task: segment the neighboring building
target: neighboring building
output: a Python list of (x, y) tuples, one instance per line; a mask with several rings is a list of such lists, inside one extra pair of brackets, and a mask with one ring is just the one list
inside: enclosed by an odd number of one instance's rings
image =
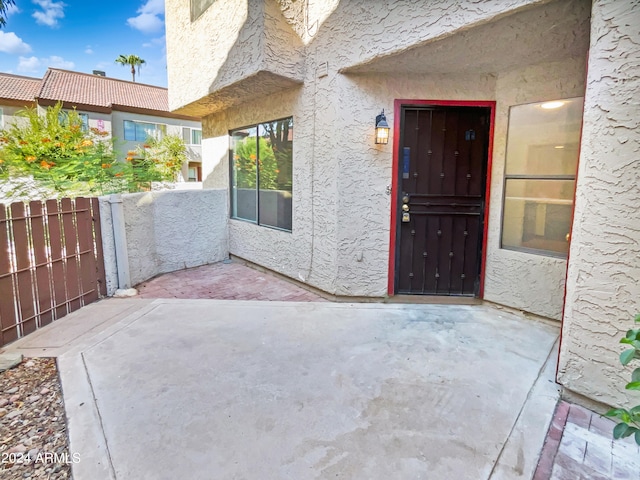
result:
[(15, 121), (15, 113), (27, 107), (35, 107), (36, 103), (35, 99), (40, 89), (41, 83), (41, 79), (9, 74), (0, 73), (0, 129)]
[[(622, 402), (622, 373), (617, 363), (618, 339), (640, 307), (640, 107), (640, 5), (630, 0), (411, 1), (330, 0), (310, 3), (282, 0), (205, 1), (166, 0), (166, 12), (170, 108), (175, 113), (202, 117), (205, 187), (230, 189), (229, 252), (338, 296), (375, 297), (410, 294), (473, 296), (563, 322), (559, 380), (571, 391), (611, 404)], [(374, 144), (374, 124), (384, 108), (390, 129), (390, 143)]]
[(183, 181), (201, 182), (201, 124), (199, 118), (169, 112), (167, 89), (160, 87), (109, 78), (102, 76), (49, 68), (42, 79), (0, 73), (0, 112), (2, 116), (2, 125), (15, 120), (15, 113), (26, 107), (48, 107), (61, 101), (66, 109), (75, 108), (82, 118), (87, 128), (95, 128), (109, 133), (114, 140), (118, 157), (121, 161), (150, 135), (174, 134), (182, 137), (186, 143), (189, 159), (182, 169)]

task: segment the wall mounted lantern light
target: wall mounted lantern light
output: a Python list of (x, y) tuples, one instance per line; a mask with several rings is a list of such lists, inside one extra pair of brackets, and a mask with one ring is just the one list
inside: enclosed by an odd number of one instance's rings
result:
[(376, 115), (375, 128), (376, 133), (375, 142), (377, 144), (387, 144), (389, 139), (389, 131), (390, 129), (385, 116), (383, 109), (380, 115)]

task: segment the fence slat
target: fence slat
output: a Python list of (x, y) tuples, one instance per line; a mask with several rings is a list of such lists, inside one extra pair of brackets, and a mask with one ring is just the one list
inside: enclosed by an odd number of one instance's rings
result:
[(29, 209), (31, 220), (31, 233), (32, 237), (33, 253), (35, 261), (35, 272), (37, 292), (37, 300), (38, 312), (40, 319), (39, 326), (43, 326), (49, 324), (53, 320), (52, 297), (48, 253), (47, 255), (48, 243), (45, 234), (45, 223), (43, 215), (43, 204), (39, 201), (33, 201), (29, 203)]
[(69, 312), (73, 312), (81, 307), (79, 282), (79, 264), (77, 254), (77, 236), (74, 207), (70, 198), (63, 198), (61, 201), (62, 212), (62, 220), (64, 236), (64, 247), (67, 258), (66, 263), (66, 280)]
[(25, 206), (22, 202), (12, 203), (10, 209), (12, 218), (16, 218), (12, 222), (17, 274), (17, 284), (18, 302), (22, 326), (22, 335), (35, 331), (37, 327), (35, 316), (35, 301), (33, 289), (32, 266), (30, 251), (29, 233), (28, 235)]
[(91, 200), (95, 247), (95, 254), (97, 270), (97, 281), (99, 285), (99, 292), (100, 296), (107, 296), (106, 278), (104, 262), (102, 238), (101, 233), (101, 224), (99, 204), (99, 199), (94, 197)]
[(33, 201), (27, 204), (19, 202), (8, 205), (0, 204), (0, 346), (13, 341), (96, 300), (102, 295), (106, 295), (106, 287), (98, 199), (81, 197), (74, 200), (67, 198), (61, 200)]
[(6, 208), (4, 204), (0, 204), (0, 328), (0, 340), (2, 345), (18, 339), (17, 314), (15, 304), (14, 281), (13, 275), (8, 275), (11, 271), (9, 225), (6, 215)]
[(63, 258), (62, 235), (62, 230), (58, 204), (57, 200), (46, 200), (47, 217), (50, 245), (50, 252), (52, 264), (52, 278), (54, 290), (55, 319), (63, 317), (67, 312), (67, 298), (65, 284), (65, 262)]
[(98, 299), (97, 278), (96, 263), (94, 255), (94, 247), (92, 227), (91, 208), (90, 200), (88, 198), (80, 197), (76, 199), (76, 220), (79, 251), (80, 268), (81, 274), (80, 279), (80, 283), (83, 305), (90, 303)]

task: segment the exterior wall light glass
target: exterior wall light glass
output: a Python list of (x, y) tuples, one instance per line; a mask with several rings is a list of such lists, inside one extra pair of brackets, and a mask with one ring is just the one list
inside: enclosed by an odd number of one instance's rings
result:
[(563, 101), (551, 101), (540, 104), (540, 107), (547, 110), (560, 108), (560, 107), (564, 106), (565, 102)]
[(376, 134), (375, 140), (375, 144), (387, 144), (389, 139), (389, 132), (390, 128), (387, 122), (383, 109), (380, 115), (376, 116), (375, 126)]

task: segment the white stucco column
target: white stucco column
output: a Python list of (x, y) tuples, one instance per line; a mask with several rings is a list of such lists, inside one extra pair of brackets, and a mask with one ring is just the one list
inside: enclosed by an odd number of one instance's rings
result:
[(620, 405), (632, 398), (638, 404), (639, 394), (627, 394), (624, 390), (631, 368), (623, 369), (617, 360), (622, 347), (618, 342), (625, 331), (633, 326), (633, 317), (640, 312), (640, 95), (640, 3), (629, 0), (596, 0), (593, 5), (591, 35), (580, 160), (577, 181), (575, 212), (568, 270), (562, 341), (558, 379), (568, 389), (609, 405)]

